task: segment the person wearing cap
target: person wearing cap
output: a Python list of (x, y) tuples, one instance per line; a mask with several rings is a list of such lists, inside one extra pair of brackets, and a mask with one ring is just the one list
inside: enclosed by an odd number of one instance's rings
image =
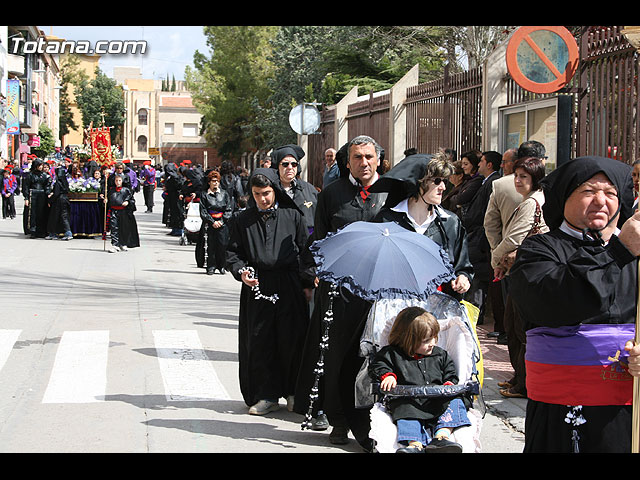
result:
[(545, 197), (543, 215), (550, 232), (529, 237), (522, 242), (510, 272), (510, 293), (525, 325), (526, 339), (527, 402), (524, 452), (573, 452), (598, 453), (631, 452), (633, 376), (640, 376), (640, 346), (633, 346), (637, 303), (638, 259), (640, 252), (640, 214), (632, 212), (633, 194), (630, 166), (619, 161), (601, 157), (582, 157), (565, 162), (542, 180)]
[(2, 209), (3, 219), (9, 218), (12, 219), (16, 217), (15, 202), (15, 192), (18, 186), (16, 178), (12, 171), (12, 166), (8, 165), (3, 170), (2, 197)]
[(278, 171), (280, 182), (286, 193), (292, 198), (294, 202), (303, 213), (309, 234), (313, 233), (314, 223), (314, 218), (316, 209), (318, 192), (314, 186), (298, 177), (301, 169), (300, 166), (301, 159), (305, 156), (305, 152), (300, 146), (291, 144), (275, 148), (271, 155), (271, 168)]
[(152, 213), (154, 205), (154, 200), (153, 196), (156, 188), (156, 171), (151, 164), (151, 161), (144, 161), (142, 171), (140, 174), (140, 179), (142, 186), (145, 203), (147, 209), (145, 213)]
[(252, 173), (249, 184), (252, 194), (248, 208), (238, 213), (231, 224), (230, 240), (227, 249), (227, 269), (241, 285), (238, 338), (239, 376), (241, 393), (251, 415), (263, 415), (279, 409), (278, 399), (286, 397), (288, 410), (293, 411), (293, 398), (309, 316), (309, 311), (305, 291), (313, 286), (313, 275), (302, 271), (299, 256), (305, 247), (308, 235), (302, 214), (280, 185), (277, 172), (271, 168), (259, 168)]

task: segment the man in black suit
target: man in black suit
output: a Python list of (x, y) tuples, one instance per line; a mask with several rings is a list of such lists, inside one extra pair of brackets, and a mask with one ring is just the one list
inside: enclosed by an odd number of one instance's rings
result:
[(463, 215), (462, 221), (467, 233), (467, 238), (469, 257), (474, 269), (474, 278), (470, 288), (466, 294), (465, 299), (480, 309), (478, 324), (483, 324), (487, 293), (493, 279), (493, 270), (490, 263), (491, 252), (489, 243), (485, 235), (484, 226), (484, 218), (492, 190), (492, 182), (501, 177), (499, 171), (502, 160), (502, 155), (494, 150), (484, 152), (478, 165), (478, 172), (485, 178), (467, 210)]

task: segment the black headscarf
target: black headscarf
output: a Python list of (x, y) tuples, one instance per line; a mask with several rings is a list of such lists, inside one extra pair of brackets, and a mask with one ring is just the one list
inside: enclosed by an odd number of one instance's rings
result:
[(64, 166), (60, 166), (55, 169), (56, 177), (54, 189), (57, 189), (59, 194), (69, 194), (69, 185), (67, 175), (67, 170)]
[(293, 156), (298, 162), (297, 173), (300, 174), (301, 172), (300, 160), (305, 156), (305, 152), (300, 146), (293, 144), (290, 144), (275, 148), (271, 154), (270, 153), (271, 163), (270, 168), (274, 169), (278, 171), (280, 161), (289, 155)]
[(406, 157), (385, 174), (380, 177), (368, 190), (373, 193), (378, 192), (388, 192), (389, 194), (385, 203), (385, 207), (394, 207), (403, 200), (419, 193), (419, 182), (425, 175), (427, 171), (427, 166), (434, 156), (423, 154), (414, 154)]
[(32, 161), (32, 163), (30, 169), (31, 172), (36, 172), (39, 165), (43, 165), (44, 163), (44, 161), (38, 158), (37, 158)]
[[(598, 173), (604, 173), (618, 191), (620, 217), (618, 223), (619, 228), (633, 213), (632, 205), (634, 200), (632, 178), (631, 174), (632, 168), (628, 165), (619, 161), (604, 157), (589, 156), (577, 158), (563, 164), (540, 181), (545, 195), (545, 201), (543, 211), (545, 222), (552, 230), (558, 228), (564, 220), (564, 208), (566, 201), (574, 190), (580, 185)], [(585, 229), (582, 234), (587, 238), (600, 238), (600, 232), (589, 229)]]
[(302, 213), (291, 197), (285, 192), (281, 185), (278, 172), (270, 167), (268, 168), (258, 168), (253, 171), (249, 179), (248, 185), (249, 191), (248, 207), (255, 207), (256, 203), (251, 190), (251, 181), (254, 176), (259, 174), (265, 176), (269, 181), (274, 190), (277, 202), (279, 206), (287, 208), (294, 208)]

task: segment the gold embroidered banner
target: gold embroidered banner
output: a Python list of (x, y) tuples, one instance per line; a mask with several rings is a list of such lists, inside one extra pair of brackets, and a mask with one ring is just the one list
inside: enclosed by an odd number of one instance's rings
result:
[(110, 127), (102, 127), (100, 128), (95, 128), (91, 129), (91, 137), (92, 159), (101, 165), (112, 162), (112, 157), (110, 135)]

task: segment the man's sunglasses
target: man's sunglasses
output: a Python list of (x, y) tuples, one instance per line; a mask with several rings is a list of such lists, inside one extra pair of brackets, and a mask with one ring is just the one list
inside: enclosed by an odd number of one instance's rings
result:
[(294, 167), (294, 168), (298, 166), (298, 163), (296, 162), (280, 162), (280, 166), (281, 165), (286, 168), (290, 166)]

